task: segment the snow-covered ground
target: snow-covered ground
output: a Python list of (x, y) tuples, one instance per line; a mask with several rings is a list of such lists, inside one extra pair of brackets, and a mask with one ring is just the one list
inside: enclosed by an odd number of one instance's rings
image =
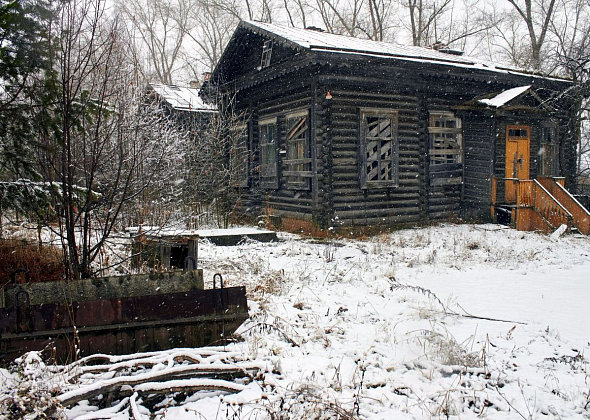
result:
[[(156, 386), (148, 379), (167, 369), (181, 369), (190, 360), (206, 360), (199, 350), (180, 349), (140, 357), (156, 360), (122, 371), (88, 371), (67, 383), (64, 368), (48, 367), (63, 374), (51, 376), (63, 400), (119, 376), (144, 374), (149, 382), (142, 389), (130, 387), (125, 396), (85, 400), (65, 410), (69, 418), (148, 418), (148, 408), (157, 419), (197, 419), (356, 418), (381, 419), (428, 418), (590, 418), (590, 237), (565, 235), (558, 238), (516, 231), (495, 225), (447, 225), (405, 230), (364, 240), (340, 240), (318, 241), (280, 233), (280, 243), (248, 242), (233, 248), (200, 243), (199, 262), (208, 283), (216, 272), (222, 273), (227, 284), (248, 286), (250, 319), (237, 331), (242, 340), (207, 355), (209, 362), (258, 367), (262, 372), (248, 380), (238, 380), (234, 393), (208, 390), (175, 397), (171, 392), (155, 406), (147, 402), (145, 389)], [(3, 371), (1, 388), (16, 390), (17, 374)], [(26, 387), (41, 380), (43, 368), (35, 368)], [(175, 385), (158, 381), (158, 388)], [(195, 356), (174, 358), (178, 352)]]

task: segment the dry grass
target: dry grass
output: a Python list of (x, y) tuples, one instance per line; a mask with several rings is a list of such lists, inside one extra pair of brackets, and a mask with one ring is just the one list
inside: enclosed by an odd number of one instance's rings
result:
[(310, 221), (302, 220), (291, 218), (280, 218), (280, 226), (276, 226), (283, 231), (291, 233), (299, 234), (303, 236), (310, 236), (316, 238), (325, 238), (329, 236), (330, 232), (326, 229), (322, 229), (317, 226), (314, 222)]
[[(15, 270), (21, 268), (28, 270), (30, 282), (45, 282), (62, 280), (64, 272), (62, 252), (58, 248), (50, 246), (44, 246), (40, 251), (37, 243), (30, 243), (20, 240), (0, 240), (0, 284), (3, 285), (9, 281), (11, 273)], [(17, 283), (22, 283), (27, 279), (20, 273), (16, 279)]]

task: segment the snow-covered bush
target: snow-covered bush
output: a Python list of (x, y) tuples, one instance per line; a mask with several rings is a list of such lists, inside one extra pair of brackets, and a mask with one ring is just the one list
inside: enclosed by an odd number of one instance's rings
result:
[(53, 370), (43, 362), (38, 352), (30, 352), (18, 359), (10, 368), (0, 395), (0, 416), (13, 419), (66, 419), (63, 409), (55, 397), (61, 392), (60, 377), (55, 375)]

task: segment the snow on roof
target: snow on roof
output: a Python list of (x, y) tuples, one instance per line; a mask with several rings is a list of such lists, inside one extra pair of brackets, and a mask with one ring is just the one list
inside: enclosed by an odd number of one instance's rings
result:
[(524, 72), (524, 70), (507, 66), (501, 67), (489, 62), (472, 57), (446, 53), (429, 48), (403, 45), (394, 43), (374, 41), (333, 34), (316, 30), (294, 28), (259, 22), (245, 21), (242, 25), (257, 32), (262, 32), (282, 38), (297, 47), (310, 50), (365, 55), (371, 55), (416, 61), (438, 62), (442, 64), (471, 67), (478, 67), (483, 69)]
[(523, 94), (531, 89), (531, 85), (527, 85), (510, 89), (503, 92), (491, 98), (478, 100), (477, 102), (484, 104), (489, 106), (498, 108), (503, 106), (509, 102)]
[(203, 102), (199, 95), (199, 90), (197, 89), (172, 85), (156, 84), (150, 84), (153, 90), (169, 104), (173, 109), (177, 110), (199, 112), (216, 112), (216, 108), (213, 106)]
[(191, 237), (195, 236), (204, 237), (208, 237), (232, 235), (240, 235), (245, 236), (249, 235), (274, 233), (273, 231), (249, 227), (237, 227), (226, 229), (191, 229), (169, 228), (163, 228), (156, 226), (144, 226), (140, 227), (127, 227), (126, 231), (130, 234), (134, 235), (140, 233), (150, 237)]

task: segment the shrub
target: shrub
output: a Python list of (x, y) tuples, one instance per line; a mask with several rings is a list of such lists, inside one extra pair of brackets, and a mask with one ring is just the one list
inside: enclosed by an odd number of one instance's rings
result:
[(31, 420), (42, 419), (66, 419), (63, 409), (56, 398), (60, 391), (59, 379), (51, 369), (44, 364), (38, 352), (31, 352), (16, 360), (10, 369), (12, 386), (5, 387), (0, 393), (0, 417), (10, 419), (27, 419)]
[[(64, 274), (63, 259), (61, 250), (52, 246), (46, 246), (40, 249), (36, 243), (28, 243), (23, 240), (12, 240), (0, 240), (0, 285), (4, 285), (9, 282), (11, 273), (20, 268), (28, 269), (30, 282), (41, 282), (62, 280)], [(25, 282), (24, 276), (20, 275), (15, 279), (19, 282)]]

